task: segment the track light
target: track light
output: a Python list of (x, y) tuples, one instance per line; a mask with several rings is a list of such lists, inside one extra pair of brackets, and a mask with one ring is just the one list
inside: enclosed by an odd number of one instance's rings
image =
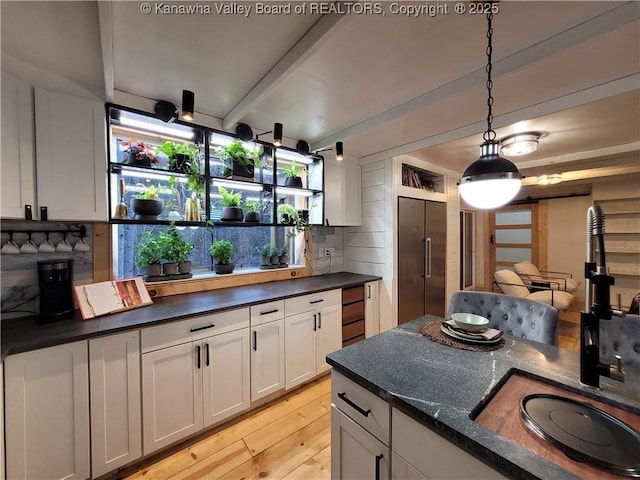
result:
[(154, 109), (155, 114), (164, 122), (171, 123), (178, 118), (188, 121), (192, 121), (194, 114), (194, 98), (195, 96), (193, 92), (188, 90), (182, 90), (182, 107), (176, 107), (172, 102), (161, 100), (155, 104)]
[(273, 133), (273, 144), (276, 148), (282, 146), (283, 130), (283, 123), (274, 123), (274, 129), (271, 131), (267, 131), (256, 135), (256, 140), (258, 140), (260, 136), (271, 133)]
[(315, 154), (327, 151), (330, 151), (335, 150), (336, 154), (336, 160), (338, 161), (342, 161), (343, 159), (343, 142), (336, 142), (335, 147), (336, 148), (327, 148), (314, 151)]

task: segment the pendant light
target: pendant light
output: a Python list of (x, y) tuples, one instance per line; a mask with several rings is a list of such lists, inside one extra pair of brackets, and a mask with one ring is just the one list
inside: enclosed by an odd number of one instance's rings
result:
[[(481, 152), (480, 158), (469, 166), (462, 175), (459, 185), (460, 195), (470, 205), (479, 209), (492, 209), (505, 205), (515, 197), (519, 190), (522, 182), (522, 176), (515, 165), (510, 161), (500, 156), (500, 144), (496, 139), (496, 133), (492, 128), (492, 108), (493, 104), (492, 89), (492, 37), (493, 33), (492, 24), (493, 15), (492, 8), (487, 8), (487, 36), (488, 42), (486, 50), (487, 56), (487, 80), (486, 84), (488, 95), (487, 104), (488, 108), (487, 123), (487, 129), (483, 135), (484, 143), (480, 144)], [(494, 2), (488, 1), (489, 7)]]

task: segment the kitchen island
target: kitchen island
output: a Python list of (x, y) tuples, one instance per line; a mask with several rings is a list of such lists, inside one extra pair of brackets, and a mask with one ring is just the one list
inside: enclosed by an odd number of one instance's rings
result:
[[(339, 374), (388, 403), (393, 411), (397, 411), (433, 431), (465, 454), (469, 454), (508, 478), (573, 479), (578, 477), (564, 469), (474, 422), (469, 416), (513, 368), (548, 379), (594, 399), (605, 398), (607, 403), (640, 413), (640, 371), (627, 368), (625, 384), (601, 377), (601, 391), (579, 385), (579, 353), (552, 346), (507, 336), (501, 349), (484, 352), (467, 351), (435, 343), (418, 333), (419, 327), (426, 322), (440, 321), (437, 317), (426, 316), (385, 332), (359, 343), (328, 355), (328, 361)], [(423, 447), (425, 455), (433, 448), (426, 443)], [(438, 458), (439, 463), (447, 463), (447, 458)]]

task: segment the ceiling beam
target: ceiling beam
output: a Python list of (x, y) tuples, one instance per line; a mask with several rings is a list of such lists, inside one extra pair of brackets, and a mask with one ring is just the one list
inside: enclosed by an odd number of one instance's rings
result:
[(249, 111), (254, 104), (258, 102), (279, 85), (287, 76), (291, 72), (311, 56), (319, 47), (328, 34), (346, 15), (342, 14), (328, 14), (322, 16), (271, 69), (227, 114), (223, 120), (223, 129), (228, 130), (241, 120)]
[[(640, 74), (633, 74), (622, 78), (543, 102), (497, 116), (493, 120), (493, 128), (505, 127), (525, 118), (535, 118), (569, 109), (615, 95), (637, 90), (640, 83)], [(486, 121), (482, 120), (477, 122), (389, 149), (374, 153), (360, 158), (358, 163), (362, 165), (410, 153), (439, 144), (482, 133), (486, 127)]]
[(108, 102), (112, 102), (114, 98), (114, 73), (113, 50), (112, 10), (112, 5), (110, 1), (98, 1), (98, 14), (100, 34), (105, 92), (105, 97)]
[[(494, 78), (515, 72), (532, 63), (564, 50), (582, 43), (590, 39), (623, 26), (640, 18), (640, 10), (637, 6), (637, 2), (627, 2), (600, 15), (504, 58), (493, 62), (493, 70)], [(482, 84), (486, 81), (486, 73), (483, 67), (401, 104), (366, 119), (354, 125), (313, 142), (311, 146), (312, 151), (328, 147), (338, 141), (342, 141), (417, 111), (446, 98)]]

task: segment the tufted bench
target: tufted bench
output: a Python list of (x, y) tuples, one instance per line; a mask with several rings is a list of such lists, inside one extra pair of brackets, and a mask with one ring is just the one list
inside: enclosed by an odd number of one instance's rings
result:
[(449, 319), (452, 313), (472, 313), (483, 316), (489, 319), (489, 326), (500, 330), (510, 335), (557, 346), (558, 314), (556, 309), (548, 305), (539, 302), (498, 293), (470, 291), (459, 291), (452, 294), (447, 315)]
[(640, 368), (640, 316), (636, 315), (626, 315), (626, 317), (614, 317), (610, 320), (600, 320), (600, 355), (603, 362), (612, 363), (615, 355), (621, 355), (624, 364)]

